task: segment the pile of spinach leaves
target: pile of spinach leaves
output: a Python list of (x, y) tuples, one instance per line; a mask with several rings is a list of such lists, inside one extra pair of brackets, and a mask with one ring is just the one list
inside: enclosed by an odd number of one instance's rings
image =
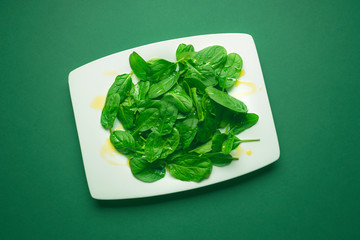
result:
[[(132, 174), (138, 179), (144, 182), (154, 182), (164, 177), (167, 169), (172, 176), (183, 181), (192, 181), (199, 182), (208, 177), (212, 170), (212, 166), (227, 166), (235, 159), (230, 154), (240, 143), (248, 141), (255, 141), (259, 139), (240, 140), (236, 135), (257, 123), (259, 116), (254, 113), (248, 113), (247, 106), (241, 101), (231, 96), (227, 92), (234, 84), (240, 74), (243, 62), (241, 57), (235, 53), (228, 54), (225, 48), (217, 45), (208, 47), (196, 52), (192, 45), (180, 44), (176, 51), (176, 62), (171, 62), (164, 59), (156, 58), (146, 61), (134, 51), (129, 58), (132, 73), (118, 75), (108, 91), (104, 107), (101, 116), (101, 125), (110, 131), (110, 141), (117, 150), (130, 158), (129, 163)], [(112, 130), (116, 117), (121, 123), (124, 130)], [(139, 81), (134, 85), (131, 74), (135, 74)], [(219, 129), (225, 129), (221, 133)]]

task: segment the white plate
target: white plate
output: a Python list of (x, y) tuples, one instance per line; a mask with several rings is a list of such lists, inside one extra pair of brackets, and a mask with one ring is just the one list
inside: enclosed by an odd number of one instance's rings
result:
[[(94, 199), (123, 199), (145, 197), (165, 194), (197, 188), (234, 178), (258, 169), (278, 160), (280, 152), (278, 141), (268, 98), (256, 48), (252, 36), (245, 34), (211, 34), (170, 40), (151, 44), (127, 50), (96, 60), (74, 70), (69, 75), (70, 91), (86, 175), (91, 195)], [(258, 124), (238, 135), (239, 139), (261, 138), (260, 142), (241, 143), (240, 148), (233, 151), (233, 155), (239, 156), (239, 160), (234, 161), (226, 167), (214, 167), (210, 177), (199, 183), (191, 182), (183, 182), (172, 177), (168, 172), (164, 178), (154, 183), (144, 183), (133, 177), (127, 163), (127, 158), (114, 151), (108, 143), (109, 132), (100, 126), (101, 103), (104, 99), (108, 89), (113, 82), (117, 74), (129, 73), (131, 69), (128, 62), (128, 57), (134, 50), (146, 60), (153, 58), (162, 58), (175, 62), (175, 51), (180, 43), (192, 44), (198, 50), (211, 45), (220, 45), (225, 47), (229, 53), (236, 52), (242, 57), (245, 74), (238, 79), (242, 82), (230, 91), (230, 94), (240, 99), (248, 106), (249, 112), (257, 113), (260, 117)]]

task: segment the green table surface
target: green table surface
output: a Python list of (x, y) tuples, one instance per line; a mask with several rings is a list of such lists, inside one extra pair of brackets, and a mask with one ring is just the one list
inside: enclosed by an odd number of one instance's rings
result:
[[(0, 239), (360, 239), (360, 178), (359, 137), (360, 129), (359, 84), (360, 48), (360, 1), (234, 1), (135, 1), (19, 1), (1, 0), (0, 5), (1, 152)], [(84, 64), (110, 54), (138, 46), (164, 40), (210, 33), (247, 33), (252, 35), (256, 44), (279, 138), (281, 157), (277, 162), (260, 170), (226, 182), (192, 191), (149, 198), (132, 200), (98, 201), (91, 198), (86, 181), (68, 86), (68, 75), (70, 71)]]

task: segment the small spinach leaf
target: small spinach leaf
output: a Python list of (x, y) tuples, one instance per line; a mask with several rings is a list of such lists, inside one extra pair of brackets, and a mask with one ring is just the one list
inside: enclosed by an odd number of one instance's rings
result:
[(134, 51), (131, 55), (130, 53), (129, 59), (130, 65), (133, 71), (138, 78), (142, 80), (146, 80), (148, 75), (150, 71), (150, 69), (148, 65), (144, 59), (135, 52)]
[(159, 117), (159, 113), (158, 109), (154, 108), (149, 108), (140, 113), (139, 117), (136, 119), (135, 126), (135, 130), (133, 134), (139, 131), (141, 132), (146, 131), (155, 126), (157, 122)]
[(156, 98), (166, 93), (167, 92), (176, 84), (179, 77), (179, 74), (173, 74), (156, 83), (152, 85), (151, 86), (149, 90), (149, 98), (152, 99)]
[(130, 159), (129, 163), (131, 171), (134, 177), (144, 182), (150, 183), (153, 182), (157, 181), (161, 179), (165, 176), (166, 172), (165, 164), (162, 162), (158, 161), (151, 163), (150, 163), (143, 157), (136, 157)]
[(152, 59), (147, 62), (150, 68), (150, 74), (147, 80), (151, 81), (152, 82), (157, 82), (163, 79), (172, 74), (176, 71), (176, 68), (177, 64), (168, 61), (164, 59), (160, 59), (156, 58), (157, 59)]
[(159, 111), (159, 117), (152, 128), (151, 129), (160, 133), (160, 135), (165, 135), (170, 134), (172, 130), (176, 120), (178, 111), (176, 107), (172, 104), (168, 102), (161, 100), (153, 107), (157, 107)]
[(119, 111), (120, 98), (119, 94), (112, 94), (106, 98), (105, 104), (102, 111), (101, 118), (101, 124), (104, 128), (109, 129), (111, 129), (112, 128), (117, 115), (118, 109)]
[(167, 157), (169, 155), (173, 153), (176, 149), (179, 143), (180, 139), (179, 131), (175, 128), (174, 128), (172, 132), (169, 135), (163, 136), (163, 150), (160, 158), (163, 159)]
[(113, 146), (120, 152), (126, 155), (136, 151), (135, 141), (132, 135), (127, 131), (113, 131), (110, 136), (110, 140)]
[(147, 140), (145, 146), (145, 152), (146, 158), (148, 162), (153, 162), (160, 157), (163, 149), (163, 141), (161, 135), (157, 132), (153, 132), (148, 135)]
[(183, 149), (187, 149), (190, 145), (195, 137), (195, 136), (197, 132), (198, 128), (197, 129), (198, 119), (195, 117), (193, 116), (181, 121), (180, 121), (176, 123), (176, 128), (178, 129), (180, 136), (180, 142), (182, 143), (182, 147)]
[(232, 87), (239, 76), (240, 73), (242, 68), (243, 63), (242, 59), (238, 54), (234, 53), (230, 53), (227, 57), (227, 58), (226, 62), (221, 71), (219, 75), (219, 86), (222, 88), (228, 88)]
[(117, 111), (117, 116), (122, 125), (125, 129), (129, 129), (133, 128), (135, 119), (134, 111), (132, 110), (127, 106), (123, 104), (120, 104), (118, 112)]
[(190, 181), (199, 182), (206, 178), (210, 175), (212, 168), (211, 161), (207, 158), (198, 156), (194, 154), (187, 154), (179, 156), (173, 159), (168, 163), (168, 167), (170, 174), (174, 177), (183, 181)]
[(237, 158), (233, 158), (230, 154), (216, 153), (207, 153), (203, 155), (203, 156), (211, 160), (211, 161), (214, 166), (221, 167), (228, 165), (234, 160), (238, 159)]
[(228, 93), (224, 92), (212, 87), (207, 87), (205, 90), (209, 97), (217, 103), (223, 106), (236, 112), (242, 113), (246, 113), (247, 111), (247, 106), (241, 101), (229, 95)]
[(196, 64), (209, 65), (214, 69), (215, 69), (222, 65), (226, 60), (227, 56), (227, 52), (225, 48), (224, 47), (215, 45), (216, 46), (210, 46), (203, 49), (196, 53), (193, 58)]
[(258, 121), (259, 117), (257, 114), (253, 113), (249, 113), (245, 114), (237, 114), (232, 120), (230, 124), (230, 130), (229, 132), (235, 135), (236, 135), (249, 128), (255, 125)]

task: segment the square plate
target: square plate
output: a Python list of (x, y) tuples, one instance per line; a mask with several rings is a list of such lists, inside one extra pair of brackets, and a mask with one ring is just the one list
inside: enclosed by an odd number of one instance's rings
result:
[[(197, 188), (234, 178), (258, 169), (278, 160), (280, 153), (279, 146), (274, 123), (260, 64), (253, 38), (247, 34), (210, 34), (176, 39), (154, 43), (116, 53), (89, 63), (74, 70), (69, 75), (70, 92), (86, 175), (91, 195), (94, 199), (124, 199), (146, 197), (171, 193)], [(234, 160), (230, 165), (223, 167), (213, 167), (210, 177), (199, 183), (191, 182), (183, 182), (172, 177), (168, 172), (164, 178), (154, 183), (144, 183), (133, 177), (127, 162), (127, 158), (114, 150), (109, 141), (109, 131), (103, 129), (100, 123), (101, 110), (108, 90), (117, 75), (131, 72), (128, 60), (130, 54), (135, 51), (146, 60), (153, 58), (162, 58), (172, 61), (176, 61), (175, 52), (179, 43), (192, 44), (196, 51), (212, 45), (220, 45), (225, 47), (228, 53), (234, 52), (239, 54), (243, 60), (243, 75), (238, 79), (239, 84), (230, 91), (230, 95), (242, 100), (248, 107), (249, 111), (259, 114), (259, 122), (251, 128), (237, 135), (241, 139), (261, 138), (259, 142), (242, 143), (239, 148), (235, 149), (232, 154), (239, 157), (239, 160)]]

